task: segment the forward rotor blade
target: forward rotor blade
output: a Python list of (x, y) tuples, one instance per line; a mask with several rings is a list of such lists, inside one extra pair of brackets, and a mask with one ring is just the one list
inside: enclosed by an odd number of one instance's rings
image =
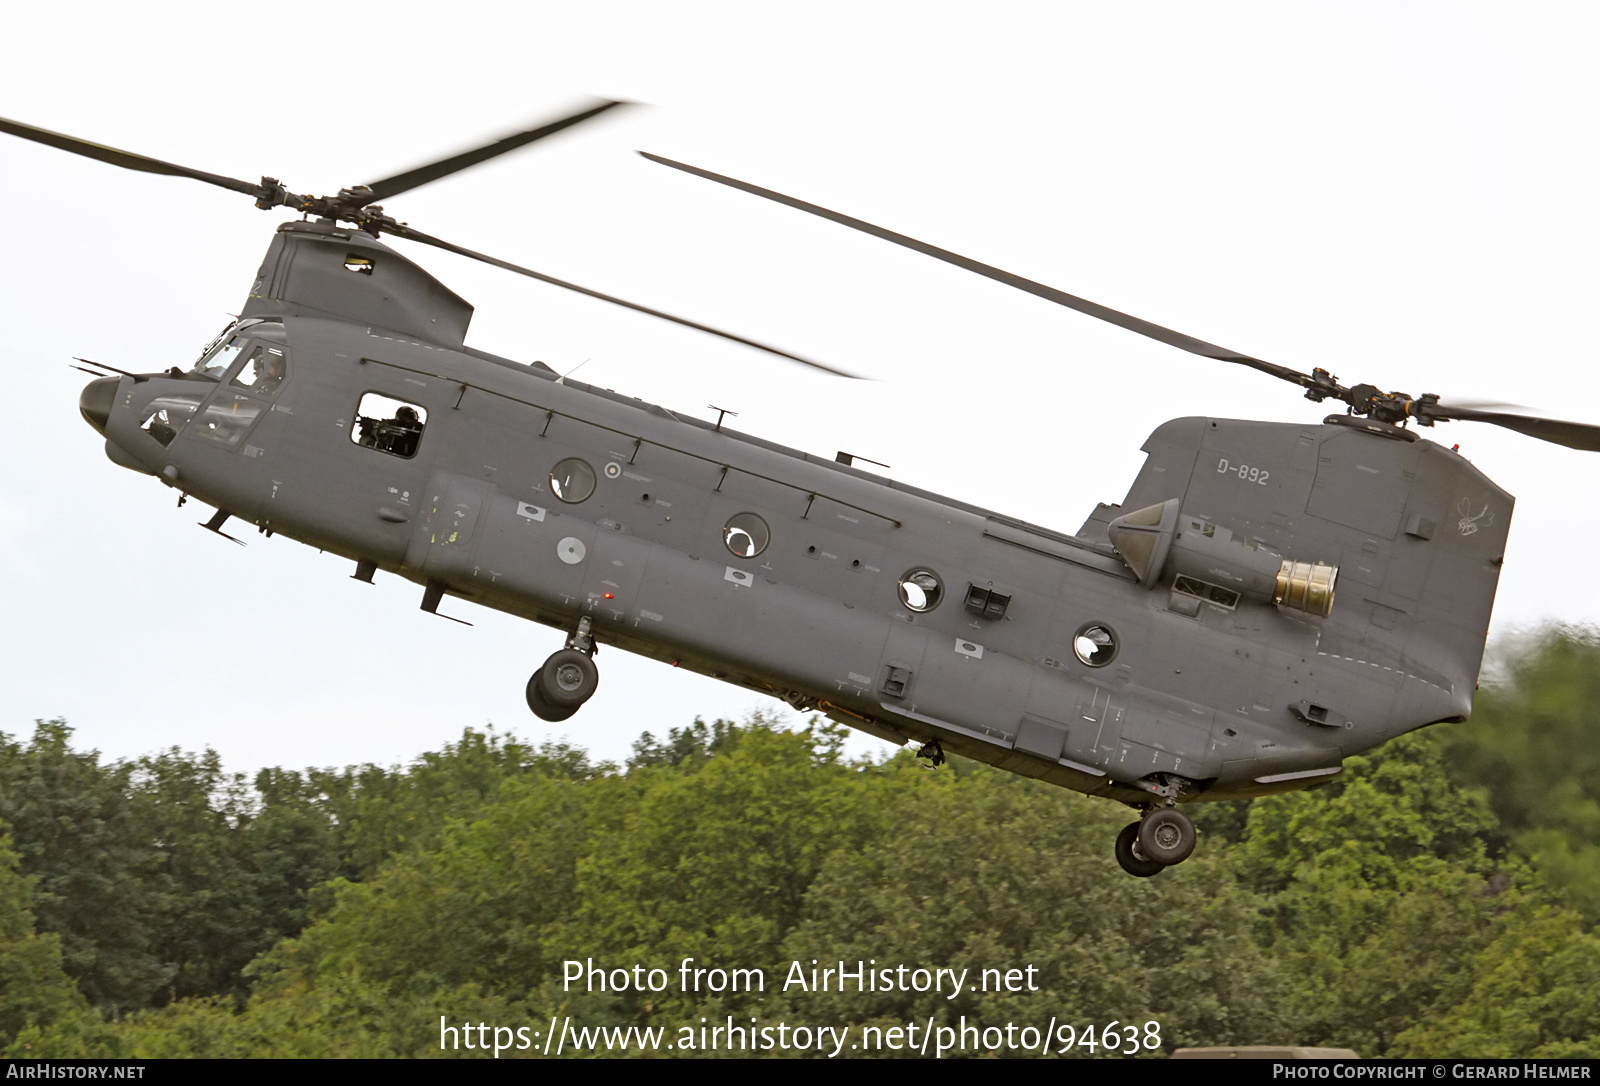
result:
[(368, 188), (372, 191), (363, 204), (386, 199), (516, 149), (580, 123), (612, 109), (631, 104), (626, 102), (607, 100), (559, 119), (490, 143), (373, 183)]
[(836, 376), (859, 379), (857, 375), (804, 358), (760, 342), (618, 298), (450, 243), (423, 233), (403, 224), (386, 225), (382, 228), (388, 233), (464, 256), (556, 286), (761, 350)]
[(1451, 405), (1436, 405), (1427, 412), (1433, 419), (1483, 422), (1500, 426), (1535, 438), (1579, 450), (1600, 452), (1600, 425), (1578, 423), (1505, 412), (1489, 411)]
[(0, 117), (0, 131), (25, 139), (124, 168), (151, 173), (192, 178), (210, 184), (260, 198), (266, 190), (259, 184), (198, 170), (142, 155), (125, 151)]
[(639, 151), (642, 156), (654, 162), (789, 206), (905, 247), (1188, 352), (1205, 357), (1247, 366), (1307, 388), (1316, 385), (1311, 376), (1203, 341), (929, 244), (846, 215), (767, 189), (646, 152)]

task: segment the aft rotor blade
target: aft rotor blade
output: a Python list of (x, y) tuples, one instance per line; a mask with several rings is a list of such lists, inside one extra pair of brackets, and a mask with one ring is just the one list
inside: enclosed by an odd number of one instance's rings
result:
[(807, 359), (757, 341), (609, 295), (432, 237), (403, 224), (384, 224), (383, 230), (394, 235), (461, 255), (556, 286), (761, 350), (836, 376), (861, 380), (857, 375)]
[(363, 204), (386, 199), (513, 150), (583, 122), (610, 110), (631, 103), (607, 100), (564, 117), (490, 143), (373, 183), (368, 187), (372, 193), (363, 200)]
[(1505, 412), (1490, 411), (1440, 404), (1429, 409), (1426, 415), (1437, 420), (1454, 420), (1482, 422), (1500, 426), (1539, 439), (1579, 450), (1600, 452), (1600, 425), (1578, 423)]
[(118, 149), (0, 117), (0, 131), (28, 140), (132, 170), (151, 173), (191, 178), (259, 198), (266, 192), (260, 184), (198, 170), (143, 155)]
[(904, 235), (793, 197), (640, 150), (642, 156), (654, 162), (792, 207), (908, 248), (1196, 355), (1247, 366), (1307, 388), (1316, 385), (1311, 376), (1203, 341)]

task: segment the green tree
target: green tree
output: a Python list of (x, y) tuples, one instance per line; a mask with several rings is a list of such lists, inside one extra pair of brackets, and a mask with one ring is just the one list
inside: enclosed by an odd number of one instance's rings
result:
[[(157, 1010), (106, 1001), (116, 1021), (67, 1009), (23, 1016), (12, 1051), (36, 1055), (481, 1055), (481, 1049), (439, 1051), (439, 1018), (542, 1024), (555, 1014), (585, 1023), (677, 1026), (727, 1015), (872, 1025), (980, 1023), (1161, 1024), (1162, 1045), (1295, 1042), (1353, 1047), (1365, 1055), (1569, 1055), (1592, 1051), (1600, 1034), (1600, 940), (1548, 888), (1582, 896), (1549, 858), (1560, 847), (1583, 867), (1587, 780), (1556, 780), (1569, 809), (1545, 817), (1526, 774), (1562, 772), (1549, 752), (1508, 752), (1459, 728), (1433, 728), (1349, 761), (1341, 778), (1318, 790), (1257, 800), (1202, 819), (1206, 839), (1196, 857), (1150, 881), (1127, 878), (1111, 859), (1110, 840), (1131, 815), (1107, 803), (959, 759), (929, 775), (904, 754), (881, 764), (845, 762), (832, 724), (790, 730), (758, 718), (743, 726), (720, 721), (641, 736), (624, 775), (576, 750), (474, 732), (407, 767), (262, 772), (252, 794), (209, 755), (165, 754), (114, 767), (67, 749), (65, 725), (42, 726), (31, 745), (0, 741), (0, 800), (32, 819), (17, 848), (56, 872), (105, 871), (121, 879), (147, 935), (146, 958), (174, 972), (144, 998), (179, 997)], [(1505, 705), (1565, 736), (1582, 768), (1589, 650), (1568, 640), (1517, 666), (1521, 693), (1485, 693), (1480, 717)], [(969, 985), (1031, 965), (1034, 986), (962, 993), (781, 990), (792, 960), (821, 968), (839, 963), (967, 968)], [(660, 966), (673, 976), (667, 992), (591, 991), (562, 983), (563, 962), (592, 959), (598, 967)], [(765, 971), (763, 991), (678, 991), (679, 960)], [(242, 971), (253, 985), (247, 1003), (200, 994), (238, 992), (241, 956), (288, 935)], [(121, 866), (92, 851), (109, 841), (124, 849)], [(0, 862), (0, 952), (8, 892)]]
[(1396, 1039), (1390, 1054), (1400, 1056), (1450, 1055), (1487, 1058), (1591, 1058), (1600, 1048), (1600, 938), (1583, 930), (1580, 918), (1570, 910), (1539, 904), (1536, 899), (1518, 896), (1505, 903), (1502, 911), (1484, 926), (1484, 934), (1456, 950), (1458, 967), (1433, 1014), (1419, 1015)]
[(172, 974), (165, 991), (153, 1001), (228, 993), (241, 997), (245, 993), (239, 970), (287, 932), (274, 929), (264, 917), (260, 899), (261, 883), (245, 832), (255, 803), (241, 776), (224, 774), (215, 750), (191, 755), (175, 748), (134, 762), (126, 784), (141, 837), (153, 851), (154, 861), (141, 877), (154, 908), (150, 923), (152, 953)]
[(1480, 692), (1471, 720), (1450, 731), (1447, 755), (1452, 770), (1461, 778), (1485, 788), (1505, 834), (1553, 885), (1561, 887), (1591, 926), (1600, 922), (1600, 630), (1556, 627), (1498, 649), (1500, 677)]
[(4, 824), (0, 822), (0, 1051), (25, 1027), (48, 1024), (61, 1017), (81, 1009), (83, 1001), (62, 968), (60, 940), (54, 933), (38, 934), (32, 909), (32, 881), (18, 873), (18, 859)]
[(64, 966), (89, 1002), (115, 1012), (146, 1006), (165, 990), (175, 970), (158, 956), (154, 934), (165, 903), (152, 879), (161, 862), (130, 797), (132, 768), (126, 764), (100, 765), (98, 752), (75, 753), (69, 746), (71, 730), (62, 720), (36, 722), (35, 734), (26, 745), (0, 732), (0, 819), (11, 825), (22, 873), (36, 879), (34, 912), (40, 929), (60, 936)]
[(331, 775), (325, 771), (293, 771), (273, 768), (260, 770), (255, 778), (253, 811), (240, 827), (254, 882), (259, 920), (267, 945), (253, 948), (258, 954), (280, 939), (299, 934), (311, 920), (313, 891), (331, 879), (355, 874), (344, 842), (348, 828), (339, 816), (342, 809), (323, 787)]
[(1284, 888), (1308, 864), (1336, 864), (1349, 875), (1380, 887), (1403, 886), (1410, 872), (1430, 869), (1419, 861), (1428, 856), (1484, 873), (1492, 866), (1486, 842), (1494, 837), (1498, 823), (1483, 791), (1454, 782), (1444, 762), (1445, 734), (1434, 729), (1405, 736), (1373, 751), (1346, 759), (1341, 775), (1323, 788), (1264, 798), (1251, 804), (1243, 849), (1246, 876), (1257, 887), (1270, 892)]
[(473, 818), (494, 798), (506, 781), (531, 776), (550, 776), (581, 781), (614, 772), (614, 765), (591, 762), (586, 752), (564, 743), (547, 742), (535, 748), (509, 736), (468, 728), (457, 743), (447, 744), (442, 751), (423, 754), (408, 768), (386, 770), (371, 764), (343, 769), (307, 771), (301, 795), (319, 795), (325, 812), (341, 834), (342, 874), (351, 879), (368, 877), (393, 857), (431, 842), (449, 822)]
[(665, 740), (658, 742), (650, 731), (644, 731), (632, 746), (633, 752), (626, 765), (629, 771), (654, 767), (675, 767), (691, 762), (698, 764), (716, 754), (724, 752), (730, 748), (738, 733), (738, 727), (731, 721), (719, 719), (708, 725), (698, 716), (690, 726), (683, 728), (671, 728)]
[[(863, 846), (834, 850), (809, 890), (804, 919), (785, 940), (782, 957), (808, 964), (946, 965), (969, 971), (967, 987), (982, 986), (983, 970), (994, 969), (989, 992), (840, 992), (790, 991), (787, 1002), (794, 1011), (887, 1028), (913, 1021), (955, 1025), (961, 1017), (988, 1025), (1028, 1022), (1041, 1029), (1053, 1019), (1078, 1031), (1117, 1019), (1123, 1027), (1160, 1021), (1161, 1046), (1274, 1042), (1288, 1037), (1277, 1011), (1281, 983), (1271, 963), (1252, 944), (1253, 899), (1236, 881), (1226, 855), (1202, 854), (1152, 880), (1130, 879), (1115, 863), (1109, 843), (1129, 817), (1112, 806), (1048, 785), (966, 762), (957, 774), (927, 774), (901, 758), (877, 776), (886, 800), (879, 833)], [(1036, 990), (994, 991), (1008, 971), (1032, 965)], [(1105, 1054), (1104, 1048), (1073, 1045), (1070, 1056)]]
[(747, 968), (774, 960), (783, 937), (799, 920), (811, 882), (831, 851), (856, 846), (870, 828), (854, 770), (838, 761), (838, 726), (822, 724), (788, 732), (759, 719), (718, 739), (717, 754), (669, 768), (643, 769), (630, 776), (642, 785), (637, 804), (599, 827), (578, 871), (579, 911), (561, 933), (561, 943), (573, 957), (594, 946), (623, 961), (651, 959), (675, 963), (685, 957)]
[[(1406, 737), (1368, 755), (1349, 759), (1340, 779), (1322, 790), (1261, 799), (1252, 806), (1242, 853), (1247, 880), (1263, 892), (1258, 940), (1294, 979), (1285, 1006), (1300, 1043), (1352, 1047), (1366, 1056), (1463, 1054), (1455, 1046), (1490, 1029), (1508, 1055), (1530, 1055), (1540, 1042), (1532, 1034), (1515, 1041), (1487, 1026), (1468, 1009), (1501, 960), (1539, 942), (1532, 928), (1546, 892), (1520, 861), (1493, 853), (1505, 841), (1485, 790), (1453, 780), (1446, 755), (1452, 736), (1439, 729)], [(1544, 1013), (1530, 1003), (1506, 1012), (1539, 1020)]]

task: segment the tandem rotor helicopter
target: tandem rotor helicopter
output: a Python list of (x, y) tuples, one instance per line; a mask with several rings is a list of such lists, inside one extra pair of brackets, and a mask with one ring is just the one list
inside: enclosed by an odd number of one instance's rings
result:
[(1250, 367), (1347, 408), (1315, 425), (1182, 417), (1159, 426), (1142, 447), (1148, 458), (1120, 504), (1102, 504), (1070, 535), (871, 474), (845, 454), (827, 460), (573, 380), (464, 345), (473, 307), (380, 238), (385, 234), (452, 252), (847, 377), (845, 373), (764, 344), (580, 286), (427, 235), (385, 213), (380, 202), (603, 114), (621, 103), (604, 101), (538, 127), (333, 196), (300, 196), (271, 176), (249, 183), (0, 118), (0, 131), (124, 168), (203, 181), (303, 215), (278, 227), (239, 314), (188, 368), (138, 374), (91, 362), (79, 409), (114, 461), (216, 508), (204, 526), (222, 535), (232, 520), (348, 557), (368, 583), (381, 569), (418, 583), (428, 613), (452, 595), (563, 630), (568, 640), (527, 681), (528, 707), (547, 722), (569, 719), (598, 689), (597, 646), (607, 644), (775, 696), (941, 762), (949, 751), (1131, 806), (1142, 813), (1117, 836), (1114, 853), (1125, 872), (1147, 878), (1191, 855), (1196, 830), (1179, 805), (1311, 788), (1340, 774), (1343, 758), (1413, 730), (1470, 714), (1514, 500), (1461, 456), (1413, 430), (1449, 420), (1482, 421), (1573, 448), (1600, 452), (1600, 427), (1443, 403), (1245, 356), (795, 198), (647, 153), (652, 161), (857, 229), (1205, 358)]

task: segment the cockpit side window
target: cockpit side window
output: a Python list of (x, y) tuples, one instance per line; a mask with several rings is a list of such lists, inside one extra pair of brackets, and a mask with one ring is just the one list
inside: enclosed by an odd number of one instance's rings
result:
[(351, 432), (351, 440), (357, 444), (404, 458), (415, 456), (427, 419), (427, 410), (419, 406), (373, 392), (369, 392), (362, 396)]
[(244, 336), (232, 336), (216, 344), (195, 364), (193, 372), (220, 380), (243, 349), (245, 342)]
[(203, 397), (194, 395), (167, 395), (158, 397), (149, 404), (140, 418), (139, 427), (164, 446), (168, 446), (190, 421)]
[(231, 387), (256, 394), (261, 397), (270, 399), (288, 377), (288, 363), (287, 352), (284, 348), (263, 343), (257, 343), (250, 349), (244, 362), (228, 383)]

